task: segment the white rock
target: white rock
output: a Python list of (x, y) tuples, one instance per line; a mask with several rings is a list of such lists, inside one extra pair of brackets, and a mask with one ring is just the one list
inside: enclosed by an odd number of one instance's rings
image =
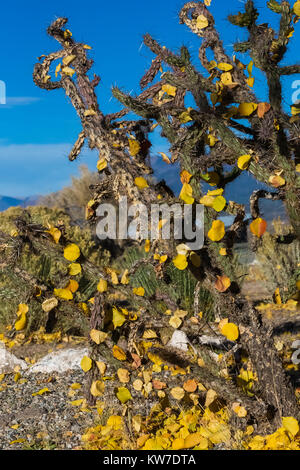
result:
[(183, 351), (188, 351), (188, 344), (190, 344), (190, 343), (185, 332), (184, 332), (180, 330), (175, 330), (170, 340), (167, 345), (168, 346), (173, 347), (179, 349)]
[(72, 370), (81, 369), (80, 363), (83, 357), (84, 356), (89, 354), (88, 348), (80, 348), (72, 349), (68, 348), (49, 353), (45, 356), (28, 369), (27, 373), (53, 373), (51, 372), (63, 373)]
[(14, 372), (14, 367), (19, 366), (21, 370), (27, 369), (28, 367), (27, 363), (25, 361), (18, 359), (15, 355), (11, 353), (6, 349), (4, 344), (0, 342), (0, 372), (1, 374)]

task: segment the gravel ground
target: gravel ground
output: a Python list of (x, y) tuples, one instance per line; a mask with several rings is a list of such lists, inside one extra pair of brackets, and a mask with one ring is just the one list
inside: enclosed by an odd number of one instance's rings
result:
[[(0, 384), (0, 449), (4, 450), (21, 449), (77, 449), (81, 443), (81, 436), (88, 427), (92, 426), (97, 414), (97, 410), (82, 411), (80, 406), (71, 406), (71, 401), (83, 398), (83, 386), (78, 390), (73, 390), (69, 387), (74, 383), (83, 384), (84, 373), (80, 371), (72, 371), (62, 376), (53, 374), (36, 374), (28, 376), (24, 373), (19, 380), (15, 383), (15, 373), (6, 375)], [(32, 394), (48, 387), (49, 392), (40, 395), (32, 396)], [(28, 380), (22, 383), (24, 379)], [(22, 442), (13, 442), (18, 440)]]

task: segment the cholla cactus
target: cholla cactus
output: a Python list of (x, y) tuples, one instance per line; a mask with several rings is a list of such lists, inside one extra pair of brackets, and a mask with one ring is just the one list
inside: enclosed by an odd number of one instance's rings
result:
[[(228, 55), (215, 27), (214, 19), (205, 2), (187, 2), (179, 13), (180, 22), (188, 27), (200, 39), (199, 58), (206, 73), (198, 71), (192, 62), (187, 48), (183, 46), (179, 54), (175, 54), (147, 34), (143, 41), (155, 56), (151, 66), (140, 81), (141, 91), (135, 98), (113, 87), (113, 95), (125, 106), (119, 113), (104, 115), (99, 106), (95, 90), (101, 79), (96, 75), (91, 79), (88, 74), (94, 62), (88, 58), (89, 47), (76, 41), (66, 26), (67, 18), (58, 18), (48, 29), (48, 33), (62, 45), (59, 51), (42, 57), (35, 67), (33, 77), (37, 86), (47, 90), (64, 89), (81, 120), (82, 130), (70, 154), (70, 161), (78, 156), (85, 141), (99, 152), (99, 183), (92, 186), (93, 196), (87, 207), (87, 217), (92, 222), (96, 220), (96, 208), (104, 200), (125, 195), (133, 202), (141, 202), (148, 207), (159, 198), (163, 202), (171, 204), (177, 200), (166, 184), (155, 184), (148, 176), (153, 172), (148, 158), (150, 145), (147, 135), (157, 124), (170, 145), (170, 165), (179, 161), (183, 186), (179, 201), (191, 204), (202, 203), (205, 207), (205, 245), (195, 253), (181, 254), (182, 266), (178, 261), (174, 239), (168, 243), (154, 240), (146, 254), (140, 248), (140, 254), (123, 276), (110, 266), (102, 269), (81, 258), (81, 263), (85, 276), (91, 279), (101, 279), (101, 285), (95, 295), (91, 315), (91, 330), (105, 332), (96, 342), (91, 340), (91, 365), (87, 388), (90, 401), (94, 400), (99, 372), (95, 362), (101, 357), (115, 370), (142, 355), (147, 360), (147, 353), (142, 344), (143, 333), (149, 329), (157, 333), (169, 324), (169, 317), (163, 314), (166, 309), (173, 311), (181, 307), (180, 300), (173, 297), (168, 289), (157, 292), (149, 287), (130, 284), (141, 269), (150, 269), (155, 283), (172, 287), (171, 269), (185, 270), (189, 280), (193, 279), (193, 301), (177, 325), (191, 339), (202, 333), (188, 318), (193, 317), (199, 326), (199, 291), (210, 291), (217, 314), (228, 320), (227, 337), (238, 344), (234, 349), (246, 350), (258, 379), (258, 385), (254, 397), (250, 398), (232, 381), (222, 377), (217, 366), (199, 367), (193, 358), (159, 344), (154, 348), (155, 353), (165, 360), (183, 367), (191, 366), (191, 370), (205, 386), (212, 388), (229, 403), (239, 401), (246, 407), (248, 418), (279, 427), (282, 416), (300, 417), (293, 388), (274, 345), (272, 328), (241, 293), (241, 281), (235, 268), (233, 246), (245, 225), (245, 208), (236, 202), (228, 202), (222, 197), (223, 190), (246, 169), (257, 179), (273, 187), (270, 191), (257, 191), (250, 198), (251, 213), (252, 249), (257, 249), (266, 227), (260, 215), (259, 202), (261, 198), (284, 201), (295, 237), (300, 238), (300, 187), (297, 172), (300, 156), (300, 123), (298, 106), (292, 106), (290, 116), (282, 108), (281, 77), (300, 72), (300, 65), (280, 66), (300, 12), (286, 1), (279, 3), (273, 0), (267, 4), (281, 18), (279, 31), (258, 22), (258, 14), (253, 1), (247, 0), (244, 12), (229, 17), (230, 22), (249, 31), (247, 40), (235, 44), (235, 53), (248, 52), (252, 59), (247, 68), (239, 59)], [(253, 90), (252, 66), (264, 72), (269, 90), (269, 102), (260, 103)], [(45, 245), (39, 229), (19, 222), (19, 243), (30, 243), (37, 249)], [(225, 231), (223, 222), (216, 223), (220, 210), (236, 217), (232, 226)], [(185, 107), (185, 96), (191, 94), (196, 105), (193, 109)], [(204, 194), (203, 182), (215, 185), (216, 192)], [(55, 70), (60, 79), (53, 79), (49, 69), (54, 61), (60, 61)], [(126, 312), (112, 308), (113, 298), (125, 308)], [(124, 119), (131, 110), (142, 119), (133, 120)], [(121, 353), (115, 346), (121, 337), (126, 342)], [(208, 49), (213, 53), (213, 60), (208, 59)], [(143, 184), (137, 184), (137, 178), (142, 178)], [(58, 257), (61, 247), (55, 246)], [(151, 277), (146, 275), (145, 284)], [(64, 246), (66, 238), (59, 243)]]

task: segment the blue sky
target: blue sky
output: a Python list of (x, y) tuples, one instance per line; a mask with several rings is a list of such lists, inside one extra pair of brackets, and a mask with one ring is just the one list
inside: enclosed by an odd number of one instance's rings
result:
[[(85, 3), (74, 0), (53, 0), (49, 2), (16, 0), (12, 2), (3, 2), (1, 6), (1, 64), (0, 79), (6, 83), (7, 105), (0, 105), (1, 130), (0, 135), (0, 195), (23, 197), (36, 194), (44, 194), (57, 190), (70, 183), (70, 176), (78, 173), (79, 163), (86, 163), (93, 170), (97, 159), (97, 154), (86, 149), (77, 163), (70, 163), (66, 157), (80, 130), (80, 124), (75, 112), (61, 90), (47, 91), (37, 88), (32, 81), (32, 70), (37, 57), (58, 49), (58, 44), (46, 34), (46, 27), (58, 16), (65, 16), (69, 18), (68, 28), (72, 31), (74, 38), (92, 46), (91, 57), (95, 60), (94, 71), (102, 77), (97, 90), (101, 109), (106, 113), (120, 109), (118, 102), (111, 98), (111, 86), (116, 84), (129, 92), (139, 92), (139, 80), (154, 56), (142, 45), (142, 37), (147, 31), (163, 44), (176, 51), (183, 44), (188, 46), (196, 64), (199, 39), (178, 22), (178, 12), (185, 1), (181, 0), (122, 1), (90, 0)], [(226, 19), (228, 13), (238, 12), (243, 6), (240, 0), (225, 2), (221, 0), (212, 0), (211, 9), (228, 51), (233, 54), (232, 44), (239, 38), (243, 39), (243, 30), (229, 25)], [(273, 25), (278, 21), (278, 17), (267, 9), (265, 0), (257, 0), (256, 4), (261, 14), (261, 23), (268, 22)], [(285, 64), (292, 63), (299, 49), (299, 30), (297, 39), (291, 40), (291, 49), (285, 60)], [(266, 91), (262, 77), (253, 69), (257, 78), (255, 87), (262, 100), (266, 98)], [(167, 150), (166, 143), (156, 135), (152, 149), (153, 159), (158, 152)], [(285, 101), (287, 106), (291, 104), (292, 88), (292, 78), (285, 80)], [(169, 167), (154, 165), (161, 176), (169, 173)], [(240, 56), (241, 60), (248, 61), (247, 57)]]

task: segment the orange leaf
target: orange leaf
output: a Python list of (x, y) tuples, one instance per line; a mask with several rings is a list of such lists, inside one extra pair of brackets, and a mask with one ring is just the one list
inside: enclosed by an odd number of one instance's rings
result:
[(271, 107), (269, 103), (263, 102), (262, 102), (258, 104), (257, 113), (257, 114), (259, 118), (263, 118), (264, 115), (269, 111)]
[(217, 276), (217, 280), (215, 283), (215, 288), (220, 292), (224, 292), (230, 287), (231, 283), (230, 279), (226, 276)]
[(260, 218), (256, 218), (250, 225), (250, 229), (253, 234), (258, 237), (261, 237), (265, 232), (267, 227), (267, 223), (264, 219)]
[(184, 390), (190, 393), (196, 392), (198, 385), (195, 379), (190, 379), (186, 381), (183, 386)]

